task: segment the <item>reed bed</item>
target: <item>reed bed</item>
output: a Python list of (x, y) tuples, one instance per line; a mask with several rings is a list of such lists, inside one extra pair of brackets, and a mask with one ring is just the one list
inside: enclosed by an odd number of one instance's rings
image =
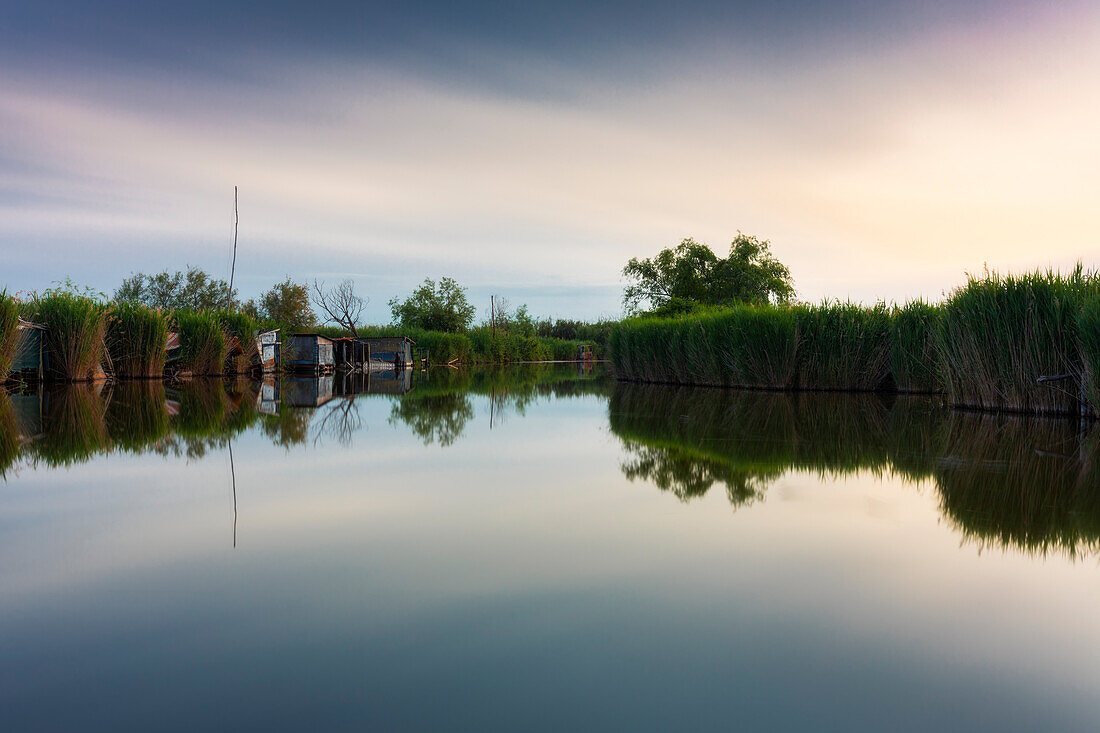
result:
[(94, 379), (99, 374), (105, 355), (105, 339), (107, 328), (107, 306), (91, 298), (65, 293), (55, 293), (36, 298), (33, 302), (33, 320), (47, 327), (45, 343), (49, 352), (50, 378), (65, 381), (86, 381)]
[(882, 303), (870, 309), (851, 303), (829, 302), (816, 306), (800, 306), (795, 309), (798, 328), (798, 385), (801, 389), (816, 390), (874, 391), (883, 388), (889, 376), (890, 354), (890, 313)]
[(168, 317), (160, 311), (135, 303), (122, 302), (114, 305), (108, 312), (106, 334), (108, 351), (116, 376), (128, 378), (160, 378), (164, 373), (168, 329)]
[(14, 298), (8, 295), (6, 291), (0, 289), (0, 383), (4, 380), (11, 370), (19, 340), (19, 304)]
[(173, 315), (180, 340), (180, 351), (179, 366), (180, 370), (199, 376), (220, 375), (224, 373), (226, 357), (226, 338), (219, 318), (216, 313), (198, 312), (177, 312)]
[(894, 309), (891, 315), (890, 334), (890, 373), (896, 390), (903, 393), (934, 393), (943, 391), (943, 379), (936, 339), (943, 311), (937, 306), (918, 300)]
[(1100, 296), (1085, 300), (1078, 316), (1078, 334), (1082, 364), (1082, 390), (1089, 409), (1093, 415), (1100, 416)]
[[(1049, 271), (1009, 277), (991, 273), (980, 279), (972, 277), (967, 284), (955, 291), (944, 305), (937, 341), (947, 394), (952, 405), (994, 411), (1065, 414), (1080, 412), (1080, 385), (1084, 376), (1078, 337), (1079, 314), (1087, 300), (1100, 294), (1100, 277), (1078, 268), (1068, 276)], [(1037, 383), (1038, 377), (1066, 375), (1066, 380), (1045, 385)]]

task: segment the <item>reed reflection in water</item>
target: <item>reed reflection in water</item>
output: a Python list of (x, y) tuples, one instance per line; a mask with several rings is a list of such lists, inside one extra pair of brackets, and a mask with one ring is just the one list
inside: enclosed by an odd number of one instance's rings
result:
[(1003, 417), (952, 411), (933, 399), (913, 397), (888, 398), (874, 395), (793, 394), (618, 383), (610, 397), (609, 422), (628, 455), (621, 468), (628, 479), (647, 481), (685, 501), (704, 495), (716, 484), (723, 486), (730, 504), (739, 509), (766, 498), (769, 487), (788, 472), (807, 471), (828, 479), (864, 472), (895, 475), (913, 483), (931, 482), (939, 493), (942, 513), (968, 542), (1041, 554), (1056, 551), (1072, 557), (1100, 550), (1100, 428), (1073, 420)]

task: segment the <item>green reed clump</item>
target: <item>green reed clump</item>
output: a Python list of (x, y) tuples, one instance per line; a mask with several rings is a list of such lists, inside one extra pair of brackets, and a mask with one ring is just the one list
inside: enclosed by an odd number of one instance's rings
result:
[(6, 290), (0, 290), (0, 382), (6, 378), (11, 368), (15, 355), (19, 338), (19, 304), (15, 299), (7, 294)]
[(890, 371), (896, 389), (901, 392), (926, 393), (943, 391), (943, 381), (936, 341), (936, 336), (941, 320), (942, 308), (917, 300), (894, 309), (891, 315), (890, 346)]
[(108, 312), (106, 336), (108, 351), (116, 376), (132, 378), (158, 378), (163, 375), (166, 356), (167, 335), (169, 330), (167, 316), (160, 311), (137, 303), (122, 302), (114, 305)]
[(173, 316), (180, 339), (180, 349), (179, 366), (182, 371), (188, 371), (195, 375), (219, 375), (225, 372), (226, 338), (217, 314), (205, 312), (188, 312), (178, 311)]
[(1078, 335), (1083, 371), (1083, 389), (1089, 408), (1095, 414), (1100, 414), (1100, 297), (1093, 297), (1085, 300), (1078, 315)]
[(67, 381), (87, 381), (95, 378), (104, 359), (107, 324), (107, 305), (90, 297), (63, 292), (49, 292), (34, 299), (32, 320), (46, 326), (45, 341), (49, 356), (51, 378)]
[(870, 308), (851, 303), (827, 302), (817, 306), (800, 306), (794, 309), (798, 330), (798, 386), (803, 389), (869, 391), (881, 389), (889, 377), (890, 353), (890, 313), (883, 303)]
[(613, 329), (608, 347), (618, 377), (629, 380), (664, 383), (780, 389), (790, 386), (796, 367), (797, 324), (792, 311), (785, 307), (746, 305), (732, 308), (702, 309), (680, 316), (656, 318), (644, 317), (626, 320)]
[[(943, 307), (942, 322), (937, 332), (937, 349), (940, 354), (948, 397), (952, 405), (990, 410), (1069, 414), (1079, 412), (1079, 389), (1083, 370), (1078, 337), (1079, 315), (1086, 299), (1100, 295), (1100, 277), (1079, 267), (1066, 276), (1051, 270), (1010, 277), (988, 272), (982, 279), (971, 277), (967, 284), (954, 292)], [(1050, 384), (1037, 384), (1037, 377), (1068, 375), (1066, 380)]]

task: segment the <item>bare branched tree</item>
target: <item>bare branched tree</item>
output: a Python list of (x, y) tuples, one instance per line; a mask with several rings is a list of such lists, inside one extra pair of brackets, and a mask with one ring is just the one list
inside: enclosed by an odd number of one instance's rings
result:
[(359, 296), (355, 293), (354, 284), (351, 279), (346, 279), (340, 283), (328, 288), (323, 281), (314, 280), (311, 295), (311, 299), (315, 306), (320, 309), (326, 318), (325, 323), (335, 323), (350, 332), (353, 336), (358, 337), (356, 324), (358, 323), (363, 310), (369, 299)]

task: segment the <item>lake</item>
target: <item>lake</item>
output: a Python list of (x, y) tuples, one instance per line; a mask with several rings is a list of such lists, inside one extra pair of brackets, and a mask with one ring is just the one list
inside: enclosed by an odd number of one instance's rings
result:
[(953, 412), (931, 398), (747, 392), (616, 383), (597, 368), (549, 365), (256, 382), (128, 383), (0, 393), (0, 731), (229, 730), (1095, 730), (1100, 716), (1100, 429), (1076, 422)]

